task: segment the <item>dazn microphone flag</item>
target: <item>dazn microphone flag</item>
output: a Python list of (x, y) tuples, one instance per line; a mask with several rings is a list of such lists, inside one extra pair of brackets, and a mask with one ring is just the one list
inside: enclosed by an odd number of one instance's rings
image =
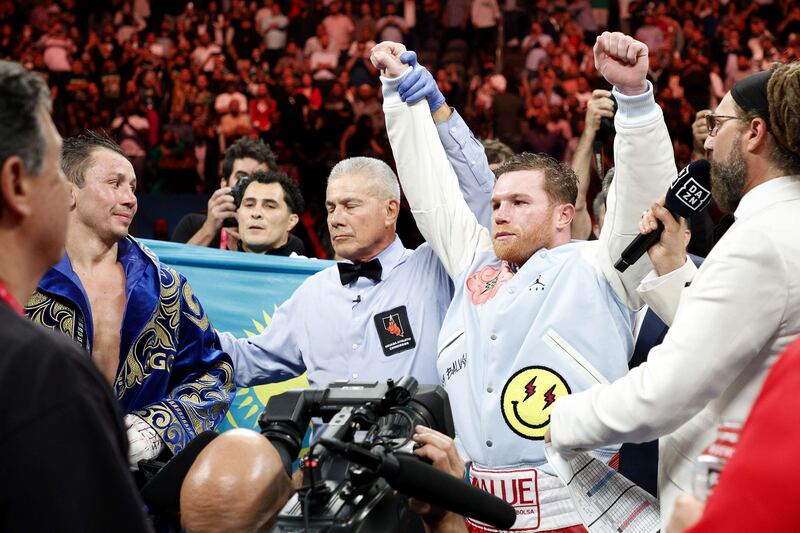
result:
[[(673, 216), (678, 217), (688, 218), (704, 210), (711, 201), (710, 164), (707, 160), (698, 160), (691, 163), (679, 172), (676, 178), (671, 184), (665, 196), (665, 206)], [(618, 271), (623, 272), (632, 265), (653, 245), (658, 242), (664, 229), (663, 225), (659, 220), (657, 229), (647, 234), (639, 234), (625, 249), (615, 267)]]

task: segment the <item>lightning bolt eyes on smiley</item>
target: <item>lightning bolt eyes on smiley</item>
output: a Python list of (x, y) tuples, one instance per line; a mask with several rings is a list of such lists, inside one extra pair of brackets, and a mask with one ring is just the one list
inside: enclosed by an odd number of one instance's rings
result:
[(535, 375), (534, 377), (525, 387), (526, 396), (523, 401), (525, 401), (535, 394), (536, 388), (534, 384), (536, 379)]
[(570, 394), (569, 387), (565, 381), (557, 372), (545, 367), (531, 366), (518, 371), (506, 382), (501, 397), (503, 417), (510, 428), (519, 435), (525, 438), (533, 440), (542, 440), (550, 422), (550, 412), (552, 404), (560, 397)]
[(552, 385), (544, 394), (544, 398), (545, 402), (543, 409), (548, 408), (555, 401), (556, 397), (554, 393), (554, 389), (556, 388), (556, 384)]

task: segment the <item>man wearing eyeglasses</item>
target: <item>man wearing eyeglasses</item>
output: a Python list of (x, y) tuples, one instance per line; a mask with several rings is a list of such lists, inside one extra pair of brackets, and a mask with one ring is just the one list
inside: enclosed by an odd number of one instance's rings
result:
[[(561, 398), (553, 406), (551, 425), (552, 444), (561, 452), (622, 442), (643, 442), (660, 436), (659, 490), (663, 521), (669, 518), (675, 498), (681, 491), (692, 492), (693, 460), (713, 442), (720, 421), (741, 423), (746, 417), (772, 363), (785, 346), (800, 333), (800, 231), (800, 101), (800, 62), (756, 74), (738, 81), (712, 114), (707, 116), (709, 136), (704, 143), (711, 162), (712, 194), (720, 208), (736, 216), (733, 224), (697, 271), (691, 261), (664, 275), (647, 277), (639, 288), (646, 300), (671, 327), (662, 345), (651, 350), (648, 361), (611, 385), (598, 385), (585, 392)], [(646, 216), (642, 225), (655, 230), (655, 217), (668, 226), (661, 238), (661, 245), (676, 237), (679, 226), (660, 205), (654, 205), (653, 216)], [(653, 299), (655, 292), (673, 297)], [(651, 253), (657, 272), (660, 260)]]

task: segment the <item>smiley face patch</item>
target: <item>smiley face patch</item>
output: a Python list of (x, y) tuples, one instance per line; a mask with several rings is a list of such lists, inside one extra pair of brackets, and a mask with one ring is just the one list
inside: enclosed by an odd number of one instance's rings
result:
[(570, 394), (570, 389), (566, 382), (560, 374), (548, 368), (539, 366), (530, 366), (517, 371), (506, 383), (501, 394), (501, 402), (503, 417), (508, 426), (517, 434), (524, 438), (534, 440), (543, 440), (550, 423), (550, 412), (553, 404), (558, 398)]

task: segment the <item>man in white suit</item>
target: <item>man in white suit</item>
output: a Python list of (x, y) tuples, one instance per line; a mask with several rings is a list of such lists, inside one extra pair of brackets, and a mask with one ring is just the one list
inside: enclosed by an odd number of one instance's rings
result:
[[(692, 489), (693, 460), (713, 441), (720, 421), (743, 422), (774, 360), (800, 331), (800, 192), (800, 114), (796, 95), (800, 93), (800, 62), (740, 79), (709, 117), (709, 136), (705, 144), (712, 164), (712, 194), (721, 208), (734, 214), (736, 221), (717, 244), (698, 271), (691, 260), (666, 275), (646, 277), (639, 289), (645, 300), (671, 327), (663, 343), (651, 351), (647, 362), (611, 384), (596, 386), (585, 392), (560, 398), (553, 406), (550, 430), (553, 446), (562, 453), (621, 442), (641, 442), (660, 437), (659, 489), (663, 521), (669, 517), (677, 494)], [(655, 209), (655, 216), (668, 224), (661, 244), (679, 229), (663, 209)], [(658, 259), (650, 254), (658, 271)]]

